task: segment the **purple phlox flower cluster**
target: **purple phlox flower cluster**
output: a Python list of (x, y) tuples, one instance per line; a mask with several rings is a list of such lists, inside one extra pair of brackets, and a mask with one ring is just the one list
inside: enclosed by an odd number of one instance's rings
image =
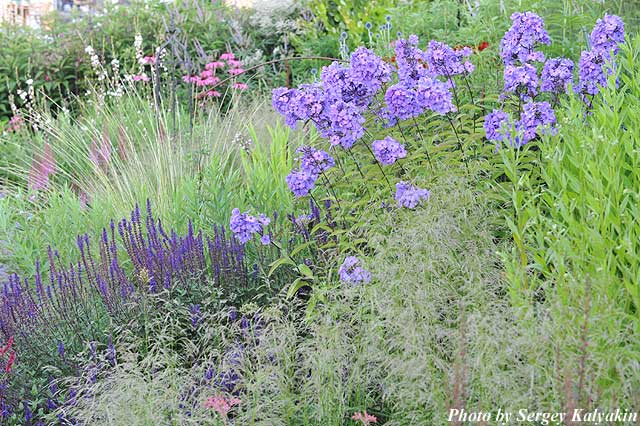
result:
[(529, 99), (533, 97), (537, 94), (537, 88), (539, 83), (536, 68), (529, 64), (525, 64), (521, 66), (506, 65), (504, 71), (504, 93), (515, 93), (522, 99)]
[(501, 110), (494, 110), (485, 117), (484, 126), (486, 137), (489, 140), (498, 142), (503, 141), (510, 140), (513, 133), (513, 123), (511, 117), (505, 112)]
[(573, 84), (573, 73), (574, 65), (571, 60), (564, 58), (553, 58), (547, 60), (544, 65), (541, 77), (542, 82), (540, 87), (543, 92), (549, 92), (559, 94), (567, 91), (569, 84)]
[(322, 78), (325, 89), (330, 92), (334, 90), (338, 89), (336, 98), (348, 102), (354, 102), (357, 106), (362, 107), (367, 106), (371, 100), (382, 87), (384, 83), (390, 81), (391, 77), (391, 69), (389, 65), (367, 48), (359, 47), (351, 54), (349, 67), (346, 69), (346, 73), (338, 72), (339, 80), (334, 77), (331, 82), (325, 80), (325, 73), (333, 67), (337, 67), (337, 63), (332, 64), (331, 66), (324, 69), (322, 73)]
[(389, 136), (381, 140), (377, 140), (372, 143), (372, 149), (377, 160), (384, 165), (393, 165), (398, 159), (406, 157), (407, 153), (403, 145), (396, 140)]
[(452, 104), (453, 97), (448, 84), (440, 81), (434, 78), (424, 77), (418, 81), (416, 88), (416, 101), (419, 106), (425, 110), (431, 110), (440, 114), (445, 114), (456, 110), (456, 107)]
[(550, 45), (550, 36), (545, 29), (544, 22), (539, 16), (531, 12), (525, 12), (521, 13), (515, 13), (511, 15), (512, 25), (505, 34), (500, 44), (500, 55), (505, 65), (511, 65), (524, 64), (531, 61), (544, 62), (544, 56), (542, 52), (535, 50), (539, 44)]
[(395, 42), (395, 49), (396, 61), (398, 68), (398, 77), (400, 82), (406, 85), (412, 86), (414, 82), (425, 76), (430, 75), (426, 65), (427, 56), (425, 52), (418, 48), (418, 36), (412, 35), (407, 39), (400, 39)]
[(404, 181), (396, 182), (396, 193), (395, 198), (398, 204), (398, 207), (403, 207), (411, 209), (415, 208), (424, 200), (428, 200), (430, 193), (427, 189), (422, 189)]
[(601, 54), (606, 57), (609, 57), (611, 50), (617, 55), (619, 48), (619, 44), (624, 43), (625, 34), (624, 23), (620, 17), (615, 15), (606, 15), (602, 19), (598, 19), (594, 28), (589, 38), (591, 51)]
[(606, 87), (608, 74), (613, 73), (613, 69), (609, 66), (605, 66), (606, 61), (604, 57), (598, 53), (591, 51), (582, 51), (579, 63), (579, 77), (578, 84), (576, 88), (577, 92), (587, 95), (595, 95), (600, 92), (600, 87)]
[(404, 120), (419, 116), (424, 110), (416, 103), (416, 90), (402, 83), (398, 83), (389, 87), (385, 94), (385, 99), (386, 107), (383, 114), (389, 122), (389, 126), (394, 125), (399, 120)]
[(364, 268), (361, 261), (356, 256), (348, 256), (340, 267), (338, 273), (339, 271), (340, 280), (346, 283), (352, 284), (367, 283), (371, 282), (371, 273)]
[(473, 64), (466, 59), (472, 54), (471, 48), (465, 47), (459, 50), (455, 50), (446, 44), (439, 41), (431, 40), (425, 54), (426, 61), (429, 73), (433, 76), (443, 76), (449, 79), (456, 75), (473, 73), (474, 68)]
[(620, 43), (624, 42), (624, 24), (620, 17), (613, 15), (607, 15), (602, 19), (598, 20), (590, 36), (591, 51), (582, 51), (579, 63), (579, 81), (575, 91), (584, 95), (596, 95), (602, 87), (606, 86), (608, 75), (613, 74), (615, 69), (611, 52), (616, 55), (619, 49), (618, 47)]
[(296, 197), (300, 197), (308, 195), (315, 186), (316, 181), (318, 176), (310, 173), (304, 170), (295, 169), (290, 172), (290, 174), (286, 176), (286, 181), (289, 188), (294, 194)]
[(335, 165), (335, 159), (326, 152), (309, 146), (302, 146), (297, 151), (300, 155), (299, 157), (301, 169), (312, 175), (318, 175), (326, 171)]
[(555, 128), (556, 120), (554, 110), (548, 102), (531, 102), (524, 104), (521, 119), (514, 123), (512, 119), (508, 114), (501, 110), (495, 110), (485, 117), (484, 127), (487, 139), (496, 142), (505, 142), (514, 148), (518, 148), (534, 139), (536, 137), (546, 133), (553, 134), (558, 130)]
[(427, 110), (431, 110), (440, 114), (444, 114), (457, 110), (452, 102), (453, 98), (452, 94), (447, 84), (429, 76), (425, 76), (414, 82), (413, 87), (400, 83), (390, 86), (385, 93), (385, 97), (386, 107), (383, 113), (384, 118), (388, 119), (388, 126), (392, 126), (399, 120), (405, 120), (416, 117), (422, 114)]
[(548, 133), (553, 134), (558, 130), (555, 128), (556, 120), (554, 110), (548, 102), (531, 102), (524, 105), (521, 118), (516, 125), (518, 133), (522, 135), (521, 145), (526, 144), (537, 136)]
[(365, 131), (363, 126), (365, 119), (361, 114), (360, 110), (352, 103), (345, 102), (340, 100), (329, 106), (328, 117), (331, 124), (329, 128), (323, 130), (323, 136), (328, 137), (332, 146), (340, 145), (346, 149), (350, 149), (353, 145), (358, 140), (364, 135)]
[(238, 208), (233, 208), (230, 223), (230, 228), (233, 233), (240, 242), (242, 244), (244, 244), (253, 238), (255, 234), (264, 235), (264, 227), (270, 223), (270, 219), (262, 213), (257, 217), (251, 215), (247, 212), (241, 213)]
[(302, 85), (298, 89), (276, 88), (272, 93), (272, 102), (275, 110), (284, 116), (287, 125), (294, 127), (298, 121), (312, 121), (324, 137), (329, 139), (332, 145), (340, 145), (347, 150), (364, 135), (363, 125), (365, 120), (362, 114), (378, 91), (391, 79), (391, 67), (367, 48), (361, 47), (352, 54), (349, 67), (336, 62), (322, 69), (321, 76), (322, 84)]

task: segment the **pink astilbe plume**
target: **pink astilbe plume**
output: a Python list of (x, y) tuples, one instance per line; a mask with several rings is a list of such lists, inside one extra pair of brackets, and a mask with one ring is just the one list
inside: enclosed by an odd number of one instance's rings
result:
[(363, 412), (357, 412), (352, 416), (352, 420), (362, 422), (362, 426), (369, 426), (377, 422), (377, 418), (374, 416), (369, 414), (365, 411)]
[(42, 154), (34, 153), (34, 155), (28, 177), (28, 184), (29, 188), (35, 191), (45, 189), (49, 186), (49, 175), (55, 173), (57, 169), (51, 145), (49, 143), (45, 143)]
[(207, 398), (207, 399), (204, 403), (205, 408), (210, 408), (217, 412), (223, 419), (227, 419), (227, 413), (231, 410), (233, 406), (240, 404), (240, 400), (236, 398), (227, 398), (221, 395), (215, 395), (217, 396)]
[(90, 148), (89, 156), (91, 161), (97, 166), (106, 166), (110, 163), (112, 147), (110, 142), (107, 137), (103, 136), (99, 148), (96, 140), (92, 141)]

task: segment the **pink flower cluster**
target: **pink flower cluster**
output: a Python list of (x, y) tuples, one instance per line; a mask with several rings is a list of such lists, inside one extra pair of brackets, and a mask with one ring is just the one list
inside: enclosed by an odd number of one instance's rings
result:
[[(216, 88), (222, 80), (217, 74), (225, 71), (229, 77), (234, 77), (246, 72), (242, 67), (242, 62), (236, 58), (232, 52), (227, 52), (220, 55), (219, 59), (206, 64), (205, 69), (198, 74), (194, 75), (187, 75), (183, 76), (183, 81), (187, 83), (192, 83), (199, 87), (211, 87), (205, 94), (210, 97), (221, 97), (222, 95)], [(244, 90), (248, 89), (247, 83), (234, 82), (231, 87), (238, 90)]]
[(12, 116), (8, 123), (6, 130), (10, 132), (15, 132), (19, 131), (22, 127), (24, 123), (24, 122), (21, 116), (16, 114), (16, 115)]
[(217, 396), (207, 398), (207, 399), (204, 403), (204, 407), (212, 409), (218, 413), (221, 416), (226, 419), (228, 412), (236, 405), (238, 405), (242, 402), (236, 398), (227, 398), (222, 395), (215, 395)]
[(363, 412), (357, 412), (352, 416), (352, 420), (362, 422), (362, 426), (369, 426), (377, 422), (377, 418), (374, 416), (369, 414), (365, 411)]

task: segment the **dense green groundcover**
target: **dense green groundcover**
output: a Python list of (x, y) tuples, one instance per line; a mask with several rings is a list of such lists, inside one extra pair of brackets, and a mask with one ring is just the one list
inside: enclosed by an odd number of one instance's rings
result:
[[(16, 55), (1, 71), (9, 83), (0, 98), (7, 119), (14, 115), (7, 98), (13, 93), (21, 120), (7, 124), (0, 149), (0, 369), (0, 416), (7, 425), (75, 424), (80, 425), (414, 425), (465, 424), (461, 417), (448, 421), (449, 412), (553, 412), (638, 410), (640, 280), (639, 67), (635, 60), (640, 52), (635, 3), (453, 1), (322, 1), (288, 3), (288, 15), (267, 1), (252, 11), (235, 10), (216, 2), (178, 2), (175, 7), (152, 3), (118, 7), (104, 15), (53, 23), (47, 35), (74, 33), (84, 37), (50, 39), (27, 29), (0, 46), (0, 55)], [(619, 47), (613, 71), (596, 95), (585, 96), (577, 77), (566, 95), (539, 94), (535, 100), (551, 102), (557, 124), (537, 127), (527, 143), (517, 146), (519, 127), (496, 143), (485, 130), (485, 117), (498, 107), (524, 120), (530, 99), (505, 93), (500, 45), (512, 12), (533, 11), (543, 18), (552, 43), (540, 47), (547, 59), (563, 55), (574, 61), (576, 77), (581, 51), (592, 51), (591, 30), (604, 13), (619, 15), (625, 22), (626, 42)], [(273, 86), (320, 82), (321, 59), (283, 61), (253, 70), (258, 62), (300, 56), (345, 58), (359, 46), (368, 46), (393, 73), (360, 113), (365, 132), (351, 149), (328, 148), (330, 131), (307, 120), (292, 130), (282, 119), (283, 98), (270, 99)], [(450, 44), (474, 65), (475, 71), (439, 77), (454, 111), (422, 113), (387, 127), (378, 107), (390, 103), (384, 92), (403, 78), (394, 72), (401, 61), (390, 42), (417, 33), (421, 50), (432, 38)], [(336, 165), (312, 176), (300, 175), (302, 145), (328, 150)], [(249, 69), (217, 85), (188, 83), (181, 79), (217, 68)], [(142, 34), (144, 57), (177, 34), (156, 68), (141, 63), (135, 35)], [(375, 141), (397, 139), (407, 153), (385, 164)], [(397, 184), (429, 189), (404, 198), (396, 193)], [(27, 76), (35, 80), (24, 104), (15, 88), (25, 87)], [(258, 235), (241, 242), (238, 221)], [(93, 46), (101, 66), (93, 66), (85, 46)], [(219, 97), (206, 93), (225, 86)], [(315, 183), (308, 194), (299, 188)]]

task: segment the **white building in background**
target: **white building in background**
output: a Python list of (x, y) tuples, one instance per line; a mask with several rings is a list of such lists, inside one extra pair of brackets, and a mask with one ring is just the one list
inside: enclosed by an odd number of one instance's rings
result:
[(42, 16), (55, 9), (56, 5), (54, 0), (0, 0), (0, 21), (7, 22), (38, 27), (40, 24), (40, 20)]
[[(86, 11), (102, 7), (107, 2), (114, 3), (122, 3), (126, 4), (128, 0), (0, 0), (0, 22), (8, 22), (35, 27), (40, 27), (41, 17), (54, 10), (63, 11), (68, 11), (75, 7), (79, 8)], [(244, 7), (251, 7), (279, 5), (289, 4), (292, 0), (224, 0), (229, 6)], [(164, 0), (170, 2), (174, 0)]]

